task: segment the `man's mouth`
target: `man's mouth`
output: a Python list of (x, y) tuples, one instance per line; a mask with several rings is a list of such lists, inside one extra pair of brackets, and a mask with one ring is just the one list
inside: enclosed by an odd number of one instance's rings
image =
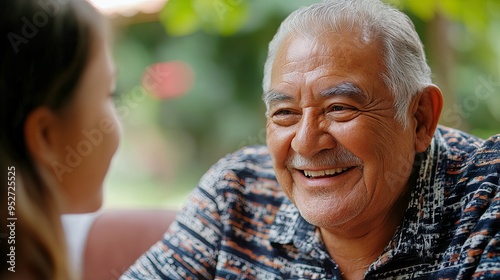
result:
[(342, 168), (336, 168), (324, 170), (319, 170), (315, 171), (309, 170), (301, 170), (304, 175), (308, 178), (314, 178), (314, 179), (327, 177), (336, 176), (345, 172), (351, 168), (349, 167), (346, 167)]

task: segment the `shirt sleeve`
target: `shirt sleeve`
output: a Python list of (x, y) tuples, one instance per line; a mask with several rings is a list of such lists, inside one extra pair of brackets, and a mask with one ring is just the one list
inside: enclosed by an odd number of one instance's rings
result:
[(222, 227), (220, 219), (220, 204), (215, 201), (221, 197), (216, 195), (217, 189), (228, 184), (224, 177), (227, 164), (223, 159), (211, 168), (202, 178), (199, 184), (190, 195), (185, 205), (179, 212), (176, 218), (161, 240), (154, 245), (144, 254), (121, 276), (120, 280), (137, 279), (213, 279), (221, 237)]

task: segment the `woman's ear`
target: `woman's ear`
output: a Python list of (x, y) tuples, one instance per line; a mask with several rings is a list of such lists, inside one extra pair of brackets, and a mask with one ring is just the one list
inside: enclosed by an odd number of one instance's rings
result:
[(443, 105), (443, 98), (440, 89), (434, 85), (427, 85), (417, 96), (412, 111), (414, 115), (413, 116), (417, 123), (416, 128), (415, 148), (417, 152), (424, 152), (430, 144), (438, 123), (439, 118)]
[(27, 151), (36, 165), (41, 165), (50, 169), (51, 164), (58, 159), (57, 149), (56, 148), (57, 126), (56, 121), (57, 119), (54, 113), (48, 107), (38, 107), (27, 116), (24, 126), (24, 134)]

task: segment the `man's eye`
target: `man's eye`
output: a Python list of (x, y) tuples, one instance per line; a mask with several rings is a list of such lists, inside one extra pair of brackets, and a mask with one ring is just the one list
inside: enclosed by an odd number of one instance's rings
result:
[(271, 121), (275, 124), (281, 126), (288, 126), (292, 125), (296, 123), (300, 120), (300, 113), (294, 110), (284, 109), (279, 109), (272, 113)]
[(290, 110), (284, 109), (283, 109), (276, 111), (273, 115), (277, 116), (290, 115), (294, 113)]
[(348, 109), (344, 106), (340, 105), (335, 105), (330, 107), (330, 111), (342, 111)]
[(338, 122), (341, 122), (350, 120), (354, 118), (359, 114), (359, 110), (358, 110), (354, 107), (348, 105), (338, 104), (333, 104), (324, 112), (328, 115), (333, 119)]
[(342, 104), (333, 104), (327, 108), (326, 112), (334, 112), (345, 113), (350, 111), (354, 111), (357, 110), (353, 107), (348, 105)]

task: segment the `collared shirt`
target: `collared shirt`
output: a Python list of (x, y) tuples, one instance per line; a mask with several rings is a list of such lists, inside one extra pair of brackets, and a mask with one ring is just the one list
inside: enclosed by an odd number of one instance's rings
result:
[[(244, 148), (223, 158), (206, 173), (163, 238), (147, 252), (122, 276), (121, 280), (130, 279), (342, 279), (338, 266), (329, 256), (316, 228), (302, 218), (298, 210), (282, 191), (277, 183), (267, 147)], [(416, 184), (411, 190), (411, 197), (402, 223), (381, 255), (366, 271), (364, 279), (483, 279), (500, 278), (500, 135), (484, 140), (453, 129), (438, 127), (428, 151), (417, 156), (419, 166)]]

